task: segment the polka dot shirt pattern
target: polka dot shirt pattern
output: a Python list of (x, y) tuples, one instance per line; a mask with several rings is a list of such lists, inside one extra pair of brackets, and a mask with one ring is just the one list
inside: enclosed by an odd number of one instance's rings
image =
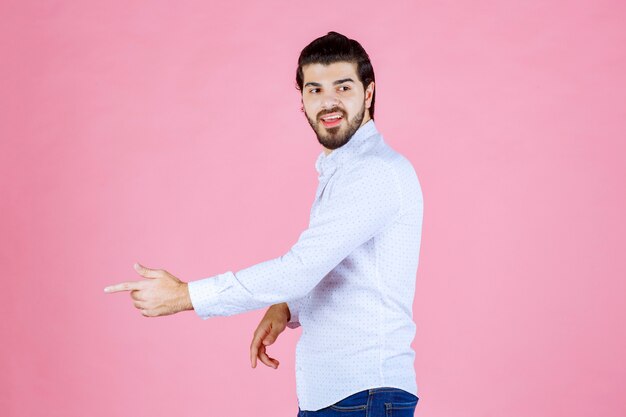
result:
[(189, 282), (190, 296), (196, 313), (203, 319), (216, 316), (229, 316), (287, 301), (291, 314), (289, 328), (303, 327), (296, 349), (296, 382), (299, 407), (303, 410), (319, 410), (361, 390), (379, 387), (396, 387), (418, 396), (414, 366), (415, 353), (411, 346), (416, 330), (412, 309), (421, 238), (423, 203), (421, 186), (412, 164), (387, 144), (371, 119), (358, 129), (348, 143), (326, 155), (322, 152), (315, 162), (319, 183), (310, 215), (309, 225), (288, 252), (281, 256), (235, 272), (230, 271), (208, 278)]

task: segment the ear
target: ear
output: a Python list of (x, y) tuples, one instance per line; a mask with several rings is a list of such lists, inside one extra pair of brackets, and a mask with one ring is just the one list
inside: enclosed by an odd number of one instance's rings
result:
[(369, 109), (370, 108), (375, 86), (375, 82), (373, 80), (368, 86), (365, 91), (365, 98), (366, 102), (365, 104), (367, 109)]

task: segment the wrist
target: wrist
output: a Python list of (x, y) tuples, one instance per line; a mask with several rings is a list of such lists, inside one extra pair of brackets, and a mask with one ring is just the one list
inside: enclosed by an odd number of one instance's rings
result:
[(290, 311), (287, 303), (285, 302), (278, 304), (287, 321), (289, 321), (291, 317)]
[(266, 314), (277, 316), (278, 316), (288, 322), (290, 318), (290, 312), (288, 307), (286, 303), (279, 303), (270, 306)]
[(195, 310), (194, 309), (189, 291), (188, 283), (186, 282), (181, 282), (180, 288), (181, 296), (180, 295), (181, 301), (181, 311), (191, 310)]
[(288, 322), (291, 318), (291, 316), (289, 308), (287, 303), (283, 303), (285, 307), (286, 314), (287, 320)]

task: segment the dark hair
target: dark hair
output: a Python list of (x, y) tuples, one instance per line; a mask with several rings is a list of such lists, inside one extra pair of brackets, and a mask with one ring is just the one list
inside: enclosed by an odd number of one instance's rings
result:
[[(302, 50), (298, 60), (298, 66), (296, 74), (296, 87), (301, 93), (303, 89), (303, 74), (302, 67), (309, 64), (313, 64), (317, 63), (327, 65), (338, 62), (345, 62), (356, 63), (357, 67), (357, 74), (365, 90), (370, 83), (375, 81), (374, 71), (368, 55), (362, 46), (356, 41), (336, 32), (331, 31), (327, 34), (314, 40)], [(370, 118), (374, 120), (374, 108), (376, 91), (375, 87), (373, 94), (369, 111)]]

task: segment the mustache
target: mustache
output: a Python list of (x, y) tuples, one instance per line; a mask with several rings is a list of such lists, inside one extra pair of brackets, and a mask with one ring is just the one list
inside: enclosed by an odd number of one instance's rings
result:
[(345, 117), (345, 113), (342, 109), (336, 108), (334, 108), (327, 111), (318, 114), (318, 120), (322, 118), (324, 116), (328, 114), (335, 113), (340, 113), (344, 119)]

